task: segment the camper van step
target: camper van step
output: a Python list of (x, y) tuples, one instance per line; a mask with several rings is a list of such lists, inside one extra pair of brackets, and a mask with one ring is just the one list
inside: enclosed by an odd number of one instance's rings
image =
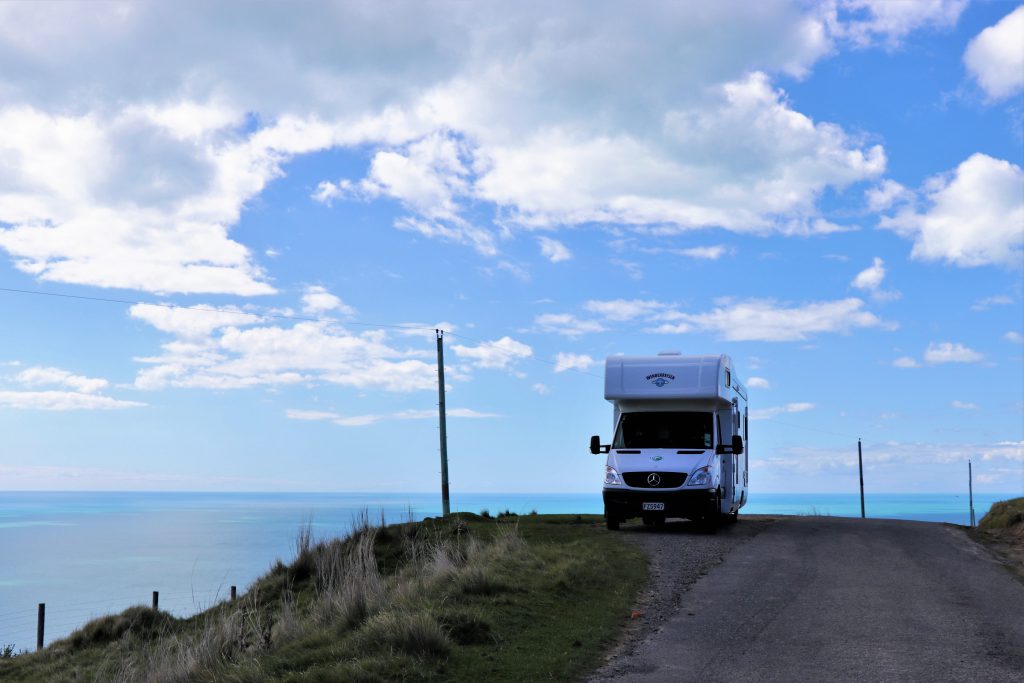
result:
[(617, 450), (616, 452), (619, 454), (638, 454), (642, 452), (639, 450)]
[(688, 454), (686, 455), (695, 454), (702, 454), (706, 451), (700, 450), (679, 450), (678, 449), (677, 454)]

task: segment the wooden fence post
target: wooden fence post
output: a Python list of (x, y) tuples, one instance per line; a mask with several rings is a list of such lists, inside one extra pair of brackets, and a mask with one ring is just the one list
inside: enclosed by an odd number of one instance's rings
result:
[(152, 610), (158, 610), (159, 600), (159, 591), (152, 591)]
[(38, 606), (37, 631), (37, 650), (42, 650), (44, 643), (45, 610), (45, 603), (39, 603)]

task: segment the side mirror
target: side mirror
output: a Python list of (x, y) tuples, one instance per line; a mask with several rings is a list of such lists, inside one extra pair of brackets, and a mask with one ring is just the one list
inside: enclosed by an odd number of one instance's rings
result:
[(598, 435), (591, 436), (590, 445), (590, 452), (593, 454), (597, 454), (601, 453), (601, 448), (600, 439)]
[(734, 454), (739, 455), (743, 453), (743, 442), (741, 436), (735, 433), (732, 437), (732, 450)]

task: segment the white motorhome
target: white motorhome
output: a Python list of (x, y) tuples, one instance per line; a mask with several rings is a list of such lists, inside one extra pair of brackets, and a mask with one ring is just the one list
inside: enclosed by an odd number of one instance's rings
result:
[(605, 397), (614, 407), (612, 444), (602, 445), (598, 436), (591, 437), (591, 453), (607, 453), (603, 494), (607, 528), (616, 530), (622, 521), (641, 516), (645, 524), (661, 524), (668, 516), (701, 520), (713, 528), (721, 520), (735, 521), (747, 498), (748, 470), (747, 438), (748, 434), (747, 391), (737, 377), (729, 355), (684, 356), (672, 351), (649, 357), (611, 356), (605, 362)]

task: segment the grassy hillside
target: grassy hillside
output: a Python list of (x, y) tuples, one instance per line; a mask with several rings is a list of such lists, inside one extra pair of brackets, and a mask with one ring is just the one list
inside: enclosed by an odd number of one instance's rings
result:
[(1024, 524), (1024, 496), (995, 503), (988, 512), (980, 521), (978, 527), (983, 530), (992, 531), (1003, 529), (1009, 529), (1017, 525)]
[(0, 660), (0, 679), (14, 681), (388, 681), (573, 680), (593, 669), (630, 614), (636, 594), (647, 578), (643, 553), (603, 530), (601, 518), (594, 516), (508, 516), (495, 520), (461, 513), (449, 518), (378, 528), (365, 523), (347, 538), (314, 543), (306, 530), (298, 535), (295, 561), (278, 564), (236, 601), (224, 603), (185, 620), (140, 606), (93, 621), (43, 651)]

